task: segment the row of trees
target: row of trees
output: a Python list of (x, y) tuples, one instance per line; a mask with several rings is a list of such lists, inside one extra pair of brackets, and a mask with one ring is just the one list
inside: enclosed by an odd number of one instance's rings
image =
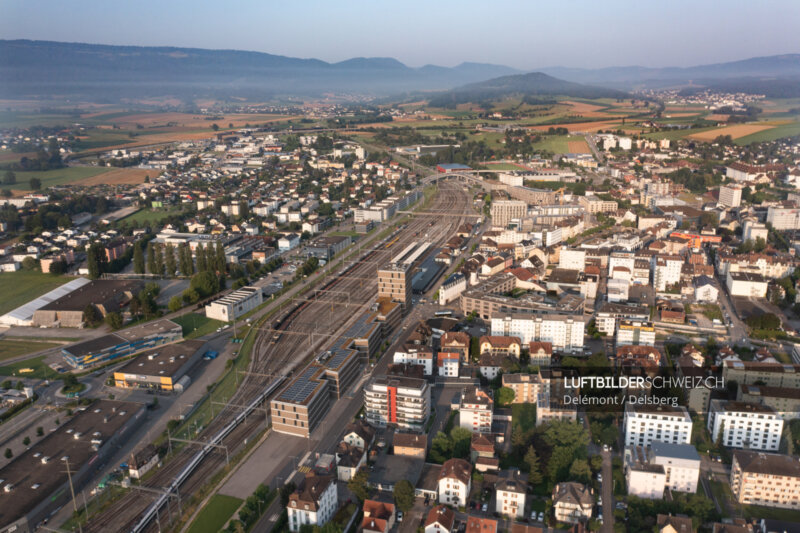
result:
[(172, 277), (178, 272), (185, 277), (189, 277), (198, 272), (212, 271), (219, 273), (225, 272), (226, 264), (224, 249), (221, 242), (217, 242), (216, 247), (209, 243), (205, 248), (201, 243), (196, 247), (194, 260), (188, 243), (184, 243), (175, 248), (172, 244), (160, 245), (151, 242), (147, 244), (145, 261), (145, 253), (140, 245), (135, 246), (133, 254), (134, 270), (137, 274), (151, 273), (156, 275)]

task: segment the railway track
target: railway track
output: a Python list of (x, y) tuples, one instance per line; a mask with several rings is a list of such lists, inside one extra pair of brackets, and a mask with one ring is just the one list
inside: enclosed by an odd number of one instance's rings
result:
[[(278, 319), (262, 328), (254, 344), (250, 365), (235, 394), (215, 418), (196, 438), (201, 441), (210, 439), (234, 421), (241, 411), (237, 406), (246, 405), (259, 396), (275, 380), (290, 376), (296, 368), (302, 367), (317, 350), (343, 332), (357, 316), (373, 302), (377, 291), (377, 269), (385, 265), (396, 252), (416, 240), (424, 240), (439, 246), (452, 236), (459, 225), (477, 215), (471, 209), (471, 196), (460, 183), (442, 182), (433, 204), (426, 212), (448, 214), (432, 225), (430, 217), (413, 218), (402, 228), (376, 244), (370, 251), (348, 265), (320, 288), (310, 292), (306, 299), (278, 313)], [(213, 448), (183, 481), (141, 531), (163, 531), (170, 521), (181, 514), (182, 504), (226, 464), (225, 451)], [(132, 531), (160, 497), (153, 493), (131, 490), (105, 510), (95, 515), (83, 529), (88, 532)], [(198, 454), (198, 446), (186, 445), (170, 458), (146, 483), (147, 488), (158, 491), (171, 488), (174, 481)], [(247, 438), (266, 426), (264, 411), (253, 411), (246, 420), (236, 425), (222, 440), (231, 456), (239, 450)], [(342, 321), (341, 307), (348, 306), (346, 315), (351, 319)]]

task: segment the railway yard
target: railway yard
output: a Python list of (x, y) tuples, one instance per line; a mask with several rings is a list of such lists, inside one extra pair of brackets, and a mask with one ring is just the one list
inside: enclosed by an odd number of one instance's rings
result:
[(187, 503), (244, 445), (268, 425), (265, 414), (270, 399), (321, 350), (344, 333), (373, 302), (377, 291), (377, 270), (387, 264), (393, 255), (410, 244), (423, 239), (435, 248), (448, 240), (459, 226), (476, 215), (472, 208), (472, 196), (464, 185), (454, 180), (441, 182), (430, 206), (355, 259), (348, 262), (326, 282), (303, 297), (282, 304), (275, 316), (254, 327), (251, 333), (256, 335), (248, 371), (242, 377), (236, 392), (208, 426), (202, 429), (192, 444), (186, 444), (164, 460), (164, 465), (143, 483), (141, 489), (132, 489), (90, 519), (83, 530), (90, 532), (168, 530), (185, 509)]

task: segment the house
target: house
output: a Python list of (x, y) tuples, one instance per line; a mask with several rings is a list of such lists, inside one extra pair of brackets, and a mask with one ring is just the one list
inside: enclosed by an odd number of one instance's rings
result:
[(592, 511), (594, 504), (593, 490), (580, 483), (572, 482), (563, 482), (556, 485), (553, 490), (552, 497), (554, 513), (556, 520), (567, 523), (576, 523), (586, 521), (592, 518)]
[(487, 393), (476, 387), (462, 390), (459, 408), (459, 426), (473, 432), (486, 433), (490, 433), (493, 413), (493, 400)]
[(508, 475), (504, 476), (495, 484), (496, 498), (496, 505), (495, 512), (504, 516), (515, 518), (523, 518), (525, 513), (525, 504), (527, 485), (527, 479), (516, 470), (508, 473)]
[(278, 240), (278, 249), (281, 251), (286, 251), (291, 250), (299, 246), (300, 242), (300, 236), (294, 233), (290, 233), (282, 236)]
[(471, 490), (471, 473), (472, 467), (470, 463), (462, 459), (450, 459), (445, 461), (439, 474), (438, 483), (438, 500), (442, 503), (461, 507), (465, 507)]
[(140, 479), (145, 474), (158, 464), (159, 459), (159, 455), (153, 444), (148, 444), (146, 447), (137, 453), (131, 455), (131, 460), (129, 464), (129, 474), (131, 478)]
[(347, 425), (345, 429), (345, 433), (342, 440), (349, 445), (364, 450), (370, 447), (375, 437), (375, 430), (360, 419)]
[(290, 495), (287, 507), (289, 530), (298, 533), (303, 525), (321, 526), (328, 522), (335, 514), (337, 507), (337, 494), (336, 483), (333, 476), (323, 475), (318, 475), (312, 472), (307, 474), (295, 492)]
[(439, 352), (437, 355), (437, 365), (438, 375), (442, 377), (459, 377), (460, 354), (456, 352)]
[(719, 291), (716, 284), (712, 278), (708, 276), (702, 275), (693, 279), (692, 282), (694, 289), (694, 297), (696, 302), (707, 303), (715, 303), (718, 301)]
[(462, 360), (466, 361), (466, 359), (469, 353), (470, 341), (470, 335), (464, 332), (445, 332), (440, 341), (441, 350), (449, 352), (456, 352), (461, 354)]
[(471, 438), (470, 449), (470, 457), (473, 462), (475, 462), (480, 458), (495, 458), (495, 441), (494, 436), (480, 433), (473, 433)]
[(366, 533), (388, 533), (392, 528), (395, 522), (395, 506), (391, 503), (381, 502), (368, 499), (364, 501), (363, 507), (362, 530)]
[(547, 368), (551, 366), (553, 351), (552, 343), (546, 342), (533, 341), (529, 343), (529, 350), (530, 360), (529, 364), (533, 366), (538, 366), (541, 368)]
[(423, 434), (395, 432), (393, 439), (393, 447), (394, 455), (413, 457), (424, 459), (426, 455), (427, 445), (427, 435)]
[(691, 533), (695, 532), (691, 518), (685, 516), (658, 514), (656, 524), (658, 529), (658, 533)]
[(430, 510), (427, 516), (424, 527), (425, 533), (451, 533), (455, 519), (455, 512), (450, 508), (443, 505), (437, 505)]
[(340, 442), (337, 447), (335, 454), (337, 469), (337, 480), (346, 482), (353, 478), (357, 472), (359, 468), (363, 466), (366, 462), (367, 453), (362, 449), (351, 445), (346, 442)]
[(469, 516), (466, 524), (466, 533), (497, 533), (497, 521), (492, 519), (472, 516)]
[(508, 362), (509, 356), (503, 354), (486, 352), (481, 354), (479, 360), (479, 370), (482, 376), (488, 380), (493, 380), (499, 375), (503, 368), (504, 363)]
[(483, 336), (479, 338), (480, 354), (487, 353), (505, 355), (510, 355), (519, 358), (521, 347), (521, 343), (519, 337), (505, 336)]

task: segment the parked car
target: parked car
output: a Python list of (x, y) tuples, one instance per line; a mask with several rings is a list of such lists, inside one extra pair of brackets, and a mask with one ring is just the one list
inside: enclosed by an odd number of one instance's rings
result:
[(530, 520), (532, 521), (536, 521), (537, 519), (537, 513), (534, 509), (534, 511), (531, 511)]
[(481, 507), (482, 512), (487, 512), (488, 510), (488, 503), (483, 503), (482, 508)]
[(403, 513), (402, 511), (398, 511), (397, 514), (397, 519), (396, 517), (397, 522), (402, 522), (403, 520)]

